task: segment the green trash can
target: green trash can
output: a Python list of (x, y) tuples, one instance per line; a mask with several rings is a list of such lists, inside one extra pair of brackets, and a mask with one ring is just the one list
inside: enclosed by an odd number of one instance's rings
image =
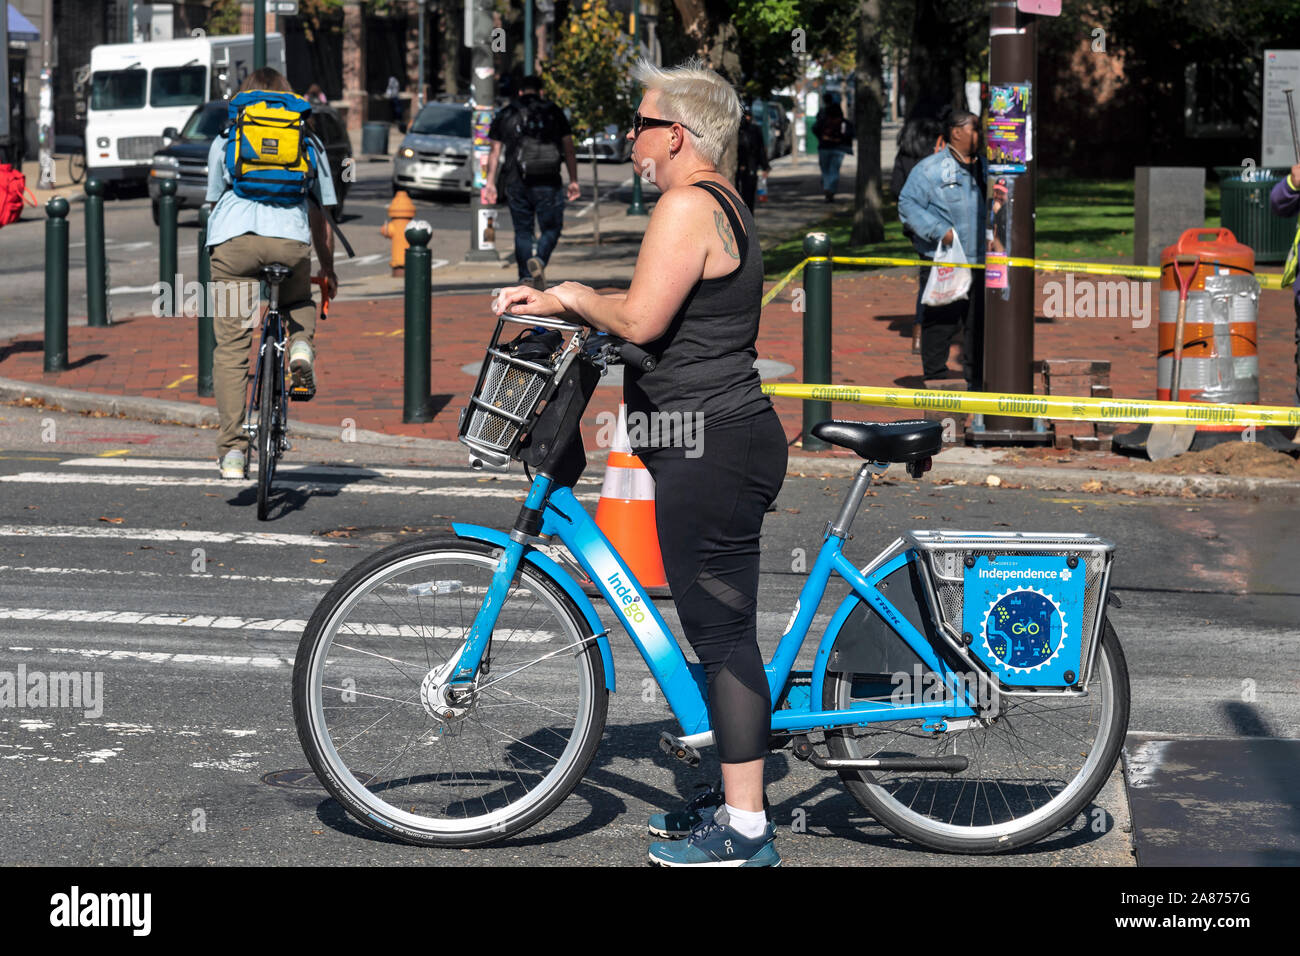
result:
[(805, 116), (805, 132), (806, 154), (810, 156), (816, 156), (818, 152), (818, 141), (812, 131), (816, 121), (816, 116)]
[[(1253, 248), (1257, 263), (1284, 263), (1296, 232), (1297, 216), (1284, 219), (1273, 214), (1269, 204), (1269, 194), (1277, 182), (1289, 173), (1289, 168), (1253, 168), (1238, 166), (1220, 166), (1215, 168), (1221, 187), (1221, 225), (1231, 231), (1238, 241)], [(1252, 181), (1243, 181), (1243, 174), (1248, 171), (1254, 176)]]
[(383, 156), (387, 155), (389, 128), (389, 122), (365, 122), (362, 127), (362, 152), (367, 155)]

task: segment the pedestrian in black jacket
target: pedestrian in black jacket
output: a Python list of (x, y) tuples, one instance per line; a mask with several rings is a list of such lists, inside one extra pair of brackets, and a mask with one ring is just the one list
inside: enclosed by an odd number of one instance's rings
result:
[(746, 107), (738, 132), (738, 139), (736, 185), (740, 196), (750, 210), (754, 211), (756, 190), (760, 169), (764, 174), (770, 171), (761, 129), (753, 120), (751, 110)]

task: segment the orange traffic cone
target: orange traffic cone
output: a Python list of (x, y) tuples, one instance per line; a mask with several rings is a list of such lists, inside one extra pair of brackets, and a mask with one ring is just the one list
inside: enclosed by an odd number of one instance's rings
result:
[(632, 454), (627, 430), (625, 405), (620, 404), (617, 429), (609, 456), (595, 519), (598, 525), (642, 585), (647, 589), (666, 594), (667, 583), (658, 541), (655, 514), (655, 490), (653, 478), (638, 457)]

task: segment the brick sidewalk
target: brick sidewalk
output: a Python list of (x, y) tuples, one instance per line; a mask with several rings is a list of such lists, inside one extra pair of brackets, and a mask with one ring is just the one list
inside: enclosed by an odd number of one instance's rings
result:
[[(480, 363), (493, 322), (487, 294), (437, 296), (432, 304), (434, 422), (422, 425), (402, 424), (403, 306), (401, 298), (333, 302), (330, 319), (318, 327), (318, 394), (312, 402), (291, 404), (290, 419), (344, 428), (349, 418), (357, 429), (452, 440), (475, 377), (462, 369)], [(106, 329), (87, 328), (81, 316), (69, 333), (69, 371), (44, 374), (41, 337), (35, 334), (0, 343), (0, 377), (92, 392), (214, 404), (195, 395), (196, 340), (194, 319), (163, 319), (147, 316), (125, 319)], [(919, 387), (920, 358), (910, 353), (910, 332), (917, 282), (909, 275), (843, 272), (833, 286), (834, 384)], [(1129, 319), (1046, 319), (1037, 317), (1034, 352), (1039, 359), (1109, 359), (1114, 395), (1123, 398), (1154, 398), (1156, 321), (1144, 329), (1132, 329)], [(1259, 343), (1262, 403), (1287, 406), (1294, 404), (1294, 315), (1289, 293), (1266, 292), (1261, 295)], [(775, 381), (800, 381), (802, 314), (791, 309), (790, 288), (764, 310), (758, 346), (759, 358), (787, 364), (795, 369)], [(620, 388), (599, 387), (583, 423), (588, 449), (595, 448), (596, 415), (617, 410)], [(835, 417), (871, 419), (908, 418), (907, 412), (835, 403)], [(779, 398), (776, 404), (789, 438), (794, 441), (801, 426), (801, 402)], [(1045, 273), (1038, 277), (1038, 307), (1044, 302), (1043, 283), (1064, 277)]]

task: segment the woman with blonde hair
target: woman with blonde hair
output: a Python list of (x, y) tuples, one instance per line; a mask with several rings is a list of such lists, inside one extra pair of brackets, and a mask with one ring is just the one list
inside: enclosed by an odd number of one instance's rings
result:
[(573, 317), (644, 347), (658, 360), (654, 372), (625, 367), (624, 394), (631, 421), (702, 422), (702, 433), (687, 441), (667, 427), (636, 428), (634, 438), (660, 442), (635, 448), (655, 480), (657, 530), (667, 576), (685, 635), (706, 671), (710, 720), (722, 770), (723, 790), (680, 811), (651, 817), (650, 832), (675, 839), (650, 845), (649, 860), (660, 865), (779, 865), (774, 829), (764, 813), (763, 764), (768, 748), (772, 702), (756, 634), (760, 531), (764, 514), (781, 489), (787, 461), (787, 441), (754, 367), (763, 278), (762, 257), (753, 217), (720, 169), (735, 163), (725, 152), (736, 142), (742, 111), (737, 93), (724, 79), (695, 60), (666, 70), (641, 60), (632, 73), (645, 89), (630, 132), (634, 170), (663, 191), (651, 215), (628, 292), (605, 295), (571, 281), (540, 291), (522, 285), (501, 290), (493, 306), (496, 313)]

